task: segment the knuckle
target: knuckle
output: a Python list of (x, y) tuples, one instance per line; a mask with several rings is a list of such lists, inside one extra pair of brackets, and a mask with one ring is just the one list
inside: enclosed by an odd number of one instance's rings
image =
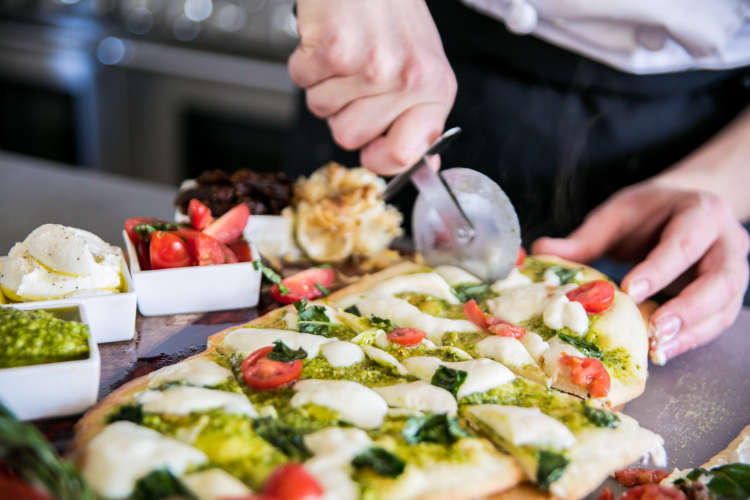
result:
[(354, 61), (352, 55), (352, 51), (349, 49), (350, 45), (347, 41), (345, 36), (340, 33), (335, 33), (330, 36), (321, 50), (323, 59), (330, 69), (336, 74), (349, 74), (354, 66)]
[(329, 121), (329, 126), (331, 130), (334, 141), (341, 147), (346, 150), (353, 150), (358, 148), (360, 144), (359, 135), (353, 128), (339, 125)]
[(691, 263), (699, 257), (702, 250), (702, 246), (698, 240), (690, 235), (683, 235), (678, 238), (676, 243), (679, 252), (683, 260)]
[(369, 50), (363, 72), (363, 78), (367, 83), (377, 85), (385, 82), (388, 78), (389, 69), (386, 61), (388, 60), (382, 49), (376, 46)]
[(404, 148), (391, 147), (388, 152), (388, 158), (390, 162), (395, 166), (399, 168), (406, 167), (412, 163), (413, 159), (406, 150), (402, 149)]
[(401, 90), (407, 92), (416, 91), (422, 87), (425, 79), (425, 64), (416, 58), (411, 58), (404, 63), (401, 72)]
[(331, 115), (332, 110), (331, 106), (320, 98), (314, 93), (308, 91), (306, 94), (306, 104), (311, 113), (319, 118), (324, 118)]

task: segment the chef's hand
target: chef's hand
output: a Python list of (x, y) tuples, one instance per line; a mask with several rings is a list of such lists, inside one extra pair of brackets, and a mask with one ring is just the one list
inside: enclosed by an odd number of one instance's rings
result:
[(307, 105), (313, 114), (326, 120), (337, 144), (348, 150), (363, 148), (359, 155), (362, 165), (380, 174), (388, 175), (400, 172), (415, 161), (442, 132), (456, 94), (456, 80), (444, 53), (441, 40), (424, 0), (298, 0), (297, 5), (298, 29), (301, 41), (289, 60), (289, 72), (293, 81), (305, 90)]
[(616, 193), (591, 213), (580, 227), (565, 239), (541, 238), (534, 243), (532, 252), (554, 254), (574, 261), (589, 262), (605, 254), (618, 258), (636, 261), (646, 257), (630, 271), (622, 282), (622, 288), (639, 303), (677, 280), (676, 286), (685, 284), (678, 295), (660, 306), (650, 318), (649, 333), (651, 338), (652, 358), (665, 361), (713, 339), (733, 323), (742, 305), (743, 295), (748, 283), (748, 234), (738, 222), (728, 204), (713, 194), (676, 188), (653, 179), (627, 188)]

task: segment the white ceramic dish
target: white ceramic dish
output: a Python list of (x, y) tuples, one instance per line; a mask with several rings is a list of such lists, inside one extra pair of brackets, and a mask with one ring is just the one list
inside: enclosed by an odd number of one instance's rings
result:
[(5, 304), (6, 306), (19, 307), (29, 305), (33, 308), (43, 309), (60, 307), (72, 302), (81, 304), (86, 307), (87, 321), (92, 335), (97, 343), (103, 343), (128, 340), (133, 339), (135, 332), (136, 298), (135, 290), (124, 258), (121, 263), (127, 289), (123, 292), (108, 294), (66, 298), (62, 299), (16, 303)]
[[(96, 402), (99, 388), (100, 368), (100, 354), (92, 333), (89, 337), (90, 356), (86, 359), (0, 369), (0, 399), (20, 420), (29, 420), (78, 414), (90, 407)], [(83, 323), (89, 324), (87, 307), (81, 303), (60, 300), (54, 307), (46, 306), (40, 307), (40, 303), (36, 302), (17, 304), (17, 309), (32, 310), (40, 309), (49, 310), (74, 308), (78, 311), (77, 315)]]
[[(251, 307), (257, 305), (260, 291), (261, 272), (254, 269), (251, 262), (142, 271), (139, 265), (135, 248), (124, 230), (123, 237), (127, 250), (131, 273), (137, 296), (138, 308), (143, 316), (163, 315), (194, 312), (203, 312)], [(257, 249), (251, 244), (251, 252), (254, 258), (258, 256)]]

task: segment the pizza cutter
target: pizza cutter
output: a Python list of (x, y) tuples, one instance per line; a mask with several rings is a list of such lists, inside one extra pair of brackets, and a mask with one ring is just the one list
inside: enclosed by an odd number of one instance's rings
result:
[(448, 264), (461, 267), (487, 282), (505, 278), (515, 265), (521, 243), (518, 217), (508, 197), (494, 181), (482, 173), (466, 168), (452, 168), (440, 171), (433, 170), (428, 163), (428, 156), (438, 154), (462, 131), (457, 127), (447, 131), (435, 141), (416, 164), (389, 182), (384, 195), (386, 200), (391, 197), (410, 179), (419, 191), (413, 210), (412, 229), (416, 248), (423, 256), (427, 264), (433, 266)]

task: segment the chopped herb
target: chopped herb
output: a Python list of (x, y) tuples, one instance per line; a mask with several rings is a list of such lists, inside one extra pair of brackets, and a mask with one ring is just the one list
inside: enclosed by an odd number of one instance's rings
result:
[(602, 350), (595, 344), (582, 338), (562, 333), (558, 334), (559, 339), (577, 348), (584, 356), (592, 358), (601, 359), (602, 355)]
[(298, 433), (292, 428), (279, 419), (271, 417), (265, 417), (254, 420), (253, 424), (253, 429), (258, 435), (294, 460), (303, 461), (310, 457), (311, 453), (304, 444), (302, 435)]
[(107, 418), (107, 422), (112, 423), (118, 421), (129, 421), (137, 424), (141, 424), (143, 420), (143, 413), (141, 405), (137, 404), (126, 404), (119, 407), (117, 411), (111, 414)]
[(702, 468), (696, 468), (686, 475), (687, 479), (691, 480), (692, 481), (696, 480), (702, 475), (707, 473), (708, 471)]
[(551, 484), (560, 478), (569, 462), (569, 460), (560, 454), (540, 449), (538, 458), (537, 475), (537, 481), (540, 488), (544, 490), (548, 490)]
[(433, 375), (431, 380), (431, 384), (445, 389), (455, 396), (456, 396), (459, 389), (466, 379), (468, 375), (467, 371), (449, 368), (445, 366), (440, 366)]
[(134, 500), (151, 500), (174, 499), (196, 499), (179, 479), (174, 476), (167, 468), (162, 468), (153, 471), (140, 479), (136, 483), (134, 491), (130, 498)]
[(445, 414), (435, 414), (422, 417), (411, 417), (407, 422), (402, 432), (403, 435), (409, 444), (414, 444), (422, 442), (431, 442), (441, 444), (451, 444), (462, 438), (468, 437), (469, 433), (465, 429), (461, 427), (457, 418), (453, 417), (449, 417)]
[(391, 320), (378, 317), (379, 316), (371, 315), (368, 318), (368, 319), (373, 328), (381, 329), (387, 333), (391, 332), (392, 330), (396, 329)]
[(272, 269), (265, 265), (259, 260), (254, 260), (253, 263), (253, 268), (256, 270), (260, 270), (267, 279), (273, 283), (279, 285), (279, 290), (283, 296), (289, 293), (289, 289), (283, 284), (281, 276)]
[(267, 358), (272, 360), (284, 362), (290, 362), (301, 359), (307, 358), (307, 353), (301, 346), (298, 350), (293, 350), (281, 341), (278, 340), (274, 342), (274, 347), (272, 351), (268, 353)]
[(750, 464), (738, 463), (733, 463), (712, 468), (709, 472), (712, 477), (707, 486), (712, 493), (720, 498), (737, 499), (745, 499), (750, 498)]
[(330, 294), (330, 290), (329, 290), (324, 286), (321, 284), (317, 282), (314, 283), (314, 284), (317, 289), (324, 295), (322, 296), (326, 296)]
[(140, 234), (145, 236), (149, 236), (158, 231), (174, 231), (178, 229), (178, 225), (173, 223), (164, 222), (156, 221), (148, 224), (140, 224), (133, 227), (133, 231)]
[(327, 315), (324, 307), (320, 305), (308, 305), (306, 300), (302, 299), (294, 304), (298, 312), (298, 329), (300, 332), (307, 333), (329, 337), (334, 336), (339, 326), (331, 321)]
[(478, 303), (482, 302), (493, 295), (489, 284), (479, 283), (477, 284), (464, 284), (458, 285), (453, 289), (456, 296), (462, 303), (468, 302), (468, 301), (473, 299)]
[(399, 476), (405, 469), (405, 462), (398, 456), (380, 447), (371, 447), (354, 457), (351, 464), (356, 468), (370, 467), (377, 473), (382, 476), (395, 477)]
[(575, 280), (575, 276), (578, 274), (579, 270), (577, 269), (566, 268), (558, 266), (551, 266), (549, 269), (556, 275), (557, 275), (560, 280), (561, 285), (567, 284), (572, 282)]
[(586, 403), (585, 401), (581, 401), (583, 408), (583, 412), (586, 418), (592, 423), (598, 427), (616, 428), (620, 420), (618, 416), (608, 411), (596, 408)]
[(356, 305), (352, 305), (343, 310), (346, 312), (357, 316), (362, 316), (362, 314), (359, 309)]

